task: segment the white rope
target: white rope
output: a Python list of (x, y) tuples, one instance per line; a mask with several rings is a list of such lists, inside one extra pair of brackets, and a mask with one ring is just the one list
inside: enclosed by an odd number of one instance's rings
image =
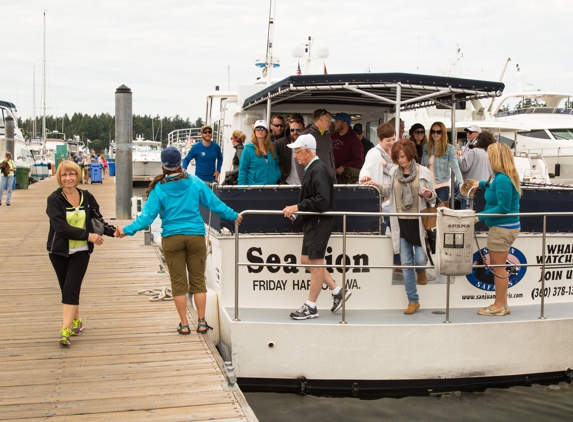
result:
[(165, 287), (158, 289), (151, 289), (139, 290), (137, 293), (142, 295), (153, 296), (148, 299), (153, 302), (163, 300), (173, 300), (172, 291), (171, 287)]

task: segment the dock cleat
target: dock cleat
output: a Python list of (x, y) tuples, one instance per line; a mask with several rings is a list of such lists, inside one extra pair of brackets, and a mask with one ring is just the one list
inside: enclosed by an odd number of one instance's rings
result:
[(346, 297), (343, 302), (343, 291), (342, 290), (336, 295), (332, 295), (333, 299), (333, 305), (331, 309), (333, 313), (337, 312), (342, 307), (343, 303), (347, 301), (352, 294), (352, 292), (346, 292)]
[(316, 318), (319, 316), (317, 308), (312, 308), (305, 303), (298, 309), (290, 314), (290, 317), (296, 320), (302, 320)]

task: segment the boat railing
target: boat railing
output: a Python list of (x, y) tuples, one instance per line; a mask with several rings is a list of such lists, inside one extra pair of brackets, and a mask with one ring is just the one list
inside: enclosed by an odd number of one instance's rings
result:
[[(183, 129), (178, 129), (173, 131), (168, 134), (168, 146), (185, 145), (191, 145), (202, 140), (201, 133), (201, 128), (187, 128)], [(218, 143), (217, 138), (217, 133), (218, 132), (214, 131), (212, 140)]]
[[(537, 212), (533, 213), (495, 214), (480, 213), (480, 217), (506, 217), (510, 216), (529, 217), (543, 217), (541, 263), (519, 263), (518, 267), (541, 267), (540, 280), (541, 284), (539, 297), (541, 298), (539, 319), (545, 320), (545, 296), (550, 295), (546, 292), (545, 283), (545, 271), (554, 267), (562, 268), (572, 266), (560, 263), (546, 263), (546, 249), (547, 217), (573, 217), (573, 212)], [(363, 212), (327, 212), (323, 213), (307, 212), (296, 212), (296, 216), (307, 215), (319, 215), (337, 217), (342, 217), (343, 224), (342, 237), (342, 256), (346, 256), (347, 238), (347, 217), (377, 217), (392, 216), (399, 217), (401, 213)], [(346, 264), (346, 260), (342, 260), (342, 264), (322, 264), (318, 265), (304, 264), (297, 264), (261, 263), (256, 265), (264, 267), (278, 267), (329, 268), (342, 270), (342, 296), (346, 296), (346, 278), (347, 270), (361, 267), (357, 265)], [(235, 256), (234, 317), (233, 321), (240, 321), (239, 316), (239, 267), (252, 265), (252, 262), (239, 262), (239, 252), (240, 240), (239, 225), (235, 224)], [(436, 268), (432, 265), (419, 266), (393, 265), (368, 265), (369, 269), (394, 269), (398, 268), (419, 269)], [(283, 211), (271, 210), (244, 210), (238, 214), (242, 216), (253, 215), (283, 215)], [(446, 309), (444, 323), (451, 323), (449, 316), (450, 312), (450, 276), (447, 276), (446, 289)], [(507, 264), (472, 265), (475, 268), (490, 268), (500, 267), (507, 268)], [(437, 216), (439, 212), (437, 213), (408, 213), (408, 216), (416, 216), (420, 217)], [(345, 302), (343, 301), (341, 312), (341, 319), (340, 324), (346, 324), (346, 315)]]
[(527, 108), (497, 113), (493, 116), (497, 118), (524, 114), (573, 114), (573, 109), (569, 108), (549, 107), (531, 107)]

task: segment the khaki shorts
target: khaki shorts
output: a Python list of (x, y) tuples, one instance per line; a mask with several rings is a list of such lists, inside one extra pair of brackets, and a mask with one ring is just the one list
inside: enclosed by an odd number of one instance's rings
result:
[[(194, 235), (175, 235), (162, 238), (162, 245), (166, 262), (170, 276), (173, 296), (181, 296), (186, 294), (203, 293), (207, 292), (205, 281), (205, 272), (206, 250), (205, 237)], [(189, 281), (187, 278), (187, 272), (189, 275)]]
[(503, 252), (508, 251), (520, 232), (520, 228), (514, 229), (508, 229), (497, 226), (489, 228), (487, 239), (487, 249), (496, 252)]

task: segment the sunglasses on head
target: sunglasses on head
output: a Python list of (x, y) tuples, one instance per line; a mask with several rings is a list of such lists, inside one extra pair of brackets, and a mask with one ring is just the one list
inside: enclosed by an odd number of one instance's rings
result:
[(424, 130), (416, 130), (412, 133), (417, 134), (424, 134)]
[(319, 118), (325, 115), (330, 114), (326, 109), (322, 109), (319, 115)]
[(431, 132), (430, 130), (431, 134), (437, 134), (441, 135), (442, 134), (442, 130), (431, 130)]
[(296, 132), (299, 133), (303, 130), (299, 128), (291, 128), (290, 131), (292, 133)]

